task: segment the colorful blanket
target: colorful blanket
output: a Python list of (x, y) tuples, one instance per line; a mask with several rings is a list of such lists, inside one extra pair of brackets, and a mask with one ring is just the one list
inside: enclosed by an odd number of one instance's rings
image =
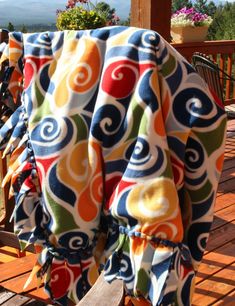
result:
[[(93, 30), (36, 33), (32, 34), (10, 33), (10, 45), (24, 60), (24, 90), (21, 105), (0, 131), (1, 141), (6, 154), (11, 153), (11, 164), (5, 182), (10, 180), (16, 200), (15, 215), (15, 230), (23, 247), (34, 242), (40, 255), (33, 271), (43, 279), (46, 289), (53, 300), (62, 305), (66, 305), (68, 298), (76, 303), (86, 294), (95, 281), (102, 266), (100, 260), (101, 253), (106, 280), (110, 282), (117, 278), (124, 280), (127, 295), (143, 301), (148, 301), (153, 305), (190, 305), (195, 274), (205, 249), (213, 216), (213, 207), (223, 162), (226, 124), (226, 118), (223, 108), (188, 62), (182, 57), (161, 37), (153, 31), (127, 27), (112, 27)], [(105, 235), (106, 241), (104, 250), (101, 246)]]

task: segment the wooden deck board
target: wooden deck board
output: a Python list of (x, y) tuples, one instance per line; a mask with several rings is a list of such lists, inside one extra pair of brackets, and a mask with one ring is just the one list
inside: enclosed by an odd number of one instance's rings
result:
[(224, 297), (232, 291), (235, 287), (235, 263), (233, 264), (228, 266), (221, 270), (202, 282), (196, 287), (194, 296), (193, 305), (201, 305), (209, 305)]
[(212, 305), (219, 306), (224, 306), (222, 305), (230, 306), (234, 306), (235, 302), (235, 289), (232, 291), (227, 295)]
[(2, 287), (0, 287), (0, 305), (3, 306), (23, 306), (21, 305), (28, 306), (45, 306), (45, 305), (49, 306), (51, 304), (46, 304), (40, 301), (33, 299), (29, 296), (27, 296), (19, 295), (6, 289)]
[(5, 247), (0, 247), (0, 263), (8, 262), (12, 261), (12, 260), (17, 258), (17, 254), (16, 250), (10, 247), (4, 246)]
[(207, 252), (212, 251), (221, 246), (226, 244), (226, 243), (235, 239), (235, 221), (228, 223), (216, 229), (211, 231), (207, 246)]
[(227, 223), (231, 223), (231, 222), (235, 221), (235, 217), (234, 213), (235, 209), (235, 203), (218, 211), (214, 217), (214, 219), (211, 230), (215, 230), (215, 229), (224, 225)]
[(3, 268), (1, 271), (0, 278), (0, 282), (6, 281), (22, 274), (23, 273), (31, 271), (36, 261), (36, 255), (34, 254), (31, 255), (23, 257), (19, 260), (18, 259), (14, 260), (11, 261), (8, 265), (9, 268), (6, 272)]
[(196, 278), (196, 284), (197, 284), (208, 278), (217, 272), (230, 265), (234, 263), (235, 261), (234, 255), (235, 253), (235, 240), (234, 240), (230, 242), (212, 252), (207, 253), (203, 258), (202, 262), (199, 268)]

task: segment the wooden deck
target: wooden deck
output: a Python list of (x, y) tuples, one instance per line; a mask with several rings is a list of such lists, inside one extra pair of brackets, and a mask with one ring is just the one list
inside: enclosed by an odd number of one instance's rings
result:
[(207, 251), (205, 253), (196, 278), (196, 287), (194, 296), (193, 305), (203, 306), (210, 305), (235, 305), (235, 120), (233, 120), (228, 122), (225, 158), (223, 170), (219, 185), (215, 207), (215, 214), (211, 232), (207, 247)]
[[(215, 215), (210, 237), (208, 243), (206, 251), (196, 279), (196, 287), (193, 302), (193, 306), (226, 305), (235, 305), (235, 119), (228, 122), (226, 146), (225, 159), (223, 170), (219, 186), (215, 208)], [(12, 271), (0, 271), (0, 305), (9, 306), (23, 305), (34, 306), (43, 305), (36, 301), (38, 295), (44, 289), (40, 287), (39, 291), (29, 288), (28, 293), (20, 296), (21, 288), (14, 289), (18, 294), (11, 292), (10, 287), (13, 291), (15, 277), (22, 277), (23, 280), (22, 285), (26, 278), (18, 271), (16, 276)], [(16, 260), (16, 252), (8, 247), (0, 248), (0, 264), (6, 262), (12, 261), (13, 267), (15, 263), (11, 260)], [(8, 282), (8, 290), (1, 288), (1, 282)], [(7, 272), (8, 280), (4, 276), (4, 272)], [(28, 257), (27, 264), (30, 264), (30, 257)], [(34, 265), (32, 260), (31, 265)]]

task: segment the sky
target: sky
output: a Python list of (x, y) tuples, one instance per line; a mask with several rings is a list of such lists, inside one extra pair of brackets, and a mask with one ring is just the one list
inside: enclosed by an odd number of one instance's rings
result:
[[(38, 0), (40, 1), (32, 0), (0, 0), (0, 25), (7, 25), (9, 21), (15, 25), (20, 24), (38, 23), (49, 22), (54, 23), (56, 18), (56, 9), (65, 9), (66, 4), (68, 0)], [(106, 0), (105, 2), (109, 4), (112, 8), (116, 8), (117, 15), (124, 19), (128, 17), (130, 8), (130, 4), (131, 0)], [(95, 0), (91, 2), (95, 3), (97, 1)]]
[[(7, 25), (9, 21), (16, 25), (23, 24), (27, 25), (28, 24), (45, 23), (43, 22), (55, 23), (57, 9), (64, 9), (67, 2), (67, 0), (38, 0), (40, 1), (32, 0), (0, 0), (0, 25)], [(131, 0), (105, 0), (112, 8), (116, 8), (117, 15), (122, 19), (126, 19), (128, 17), (130, 9), (130, 4)], [(213, 0), (216, 4), (220, 2), (226, 2), (219, 0)], [(226, 0), (229, 2), (235, 2), (235, 0)], [(95, 0), (92, 2), (94, 3), (97, 1)]]

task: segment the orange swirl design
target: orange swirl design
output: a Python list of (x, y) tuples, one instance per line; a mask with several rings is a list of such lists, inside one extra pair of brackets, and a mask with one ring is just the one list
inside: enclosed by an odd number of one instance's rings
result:
[[(69, 40), (64, 42), (68, 45), (63, 46), (67, 52), (67, 56), (64, 57), (63, 60), (57, 62), (57, 65), (53, 64), (53, 71), (55, 68), (55, 72), (53, 78), (56, 84), (56, 88), (54, 94), (55, 102), (58, 107), (62, 107), (68, 103), (70, 98), (71, 91), (76, 93), (83, 94), (89, 91), (95, 85), (99, 78), (101, 63), (100, 53), (97, 44), (93, 41), (85, 37), (81, 39), (74, 41)], [(69, 56), (72, 52), (73, 56)]]
[[(100, 153), (100, 149), (99, 145), (95, 143), (91, 143), (87, 144), (87, 140), (83, 142), (77, 143), (71, 151), (71, 153), (67, 155), (62, 159), (60, 161), (57, 168), (58, 170), (58, 175), (61, 181), (74, 191), (76, 193), (77, 201), (76, 205), (79, 216), (85, 221), (89, 222), (95, 219), (101, 207), (102, 200), (103, 194), (103, 181), (101, 169)], [(66, 171), (62, 170), (66, 168)]]

